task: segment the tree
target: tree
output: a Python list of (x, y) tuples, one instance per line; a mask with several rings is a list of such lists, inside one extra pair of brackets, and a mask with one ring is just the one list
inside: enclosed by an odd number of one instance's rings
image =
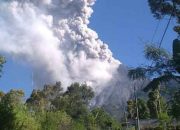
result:
[(175, 30), (179, 35), (180, 33), (180, 25), (179, 27), (180, 21), (180, 10), (179, 5), (180, 7), (180, 1), (178, 0), (148, 0), (149, 5), (152, 13), (156, 19), (161, 19), (165, 16), (169, 16), (170, 15), (172, 17), (176, 18), (177, 24), (174, 28), (174, 32)]
[[(147, 103), (150, 110), (151, 119), (152, 118), (159, 118), (160, 120), (164, 120), (168, 121), (169, 119), (167, 112), (167, 108), (166, 104), (164, 100), (160, 94), (160, 88), (159, 88), (162, 84), (167, 83), (170, 81), (175, 81), (180, 84), (180, 42), (179, 38), (174, 40), (172, 45), (173, 51), (173, 55), (168, 54), (166, 50), (165, 50), (159, 46), (151, 45), (146, 45), (144, 52), (145, 56), (146, 59), (152, 62), (153, 63), (149, 66), (144, 66), (138, 67), (129, 71), (129, 77), (133, 79), (149, 79), (150, 81), (146, 87), (144, 89), (145, 93), (146, 92), (150, 91), (149, 95), (149, 99)], [(169, 21), (167, 26), (167, 28), (172, 18), (176, 18), (177, 20), (177, 24), (174, 28), (174, 32), (175, 30), (179, 36), (180, 34), (180, 25), (179, 27), (180, 19), (180, 1), (178, 0), (148, 0), (150, 8), (153, 14), (156, 19), (161, 19), (166, 16), (170, 16)]]
[(172, 101), (171, 102), (172, 104), (171, 113), (173, 116), (174, 117), (177, 119), (180, 119), (180, 88), (174, 95)]
[[(71, 125), (75, 125), (76, 127), (81, 126), (81, 125), (85, 127), (84, 123), (89, 111), (88, 104), (89, 106), (90, 100), (94, 97), (94, 93), (90, 87), (85, 84), (74, 83), (68, 87), (66, 91), (63, 94), (60, 82), (58, 82), (54, 85), (45, 85), (43, 89), (41, 90), (33, 90), (32, 94), (31, 94), (30, 98), (27, 99), (26, 104), (27, 104), (30, 111), (35, 112), (38, 122), (40, 122), (42, 129), (54, 130), (55, 129), (65, 129), (65, 127), (66, 123), (68, 128), (66, 129), (70, 129), (70, 122), (65, 122), (64, 123), (60, 122), (59, 122), (58, 118), (63, 118), (62, 121), (66, 121), (66, 119), (70, 121), (70, 118), (72, 118), (73, 122)], [(63, 115), (66, 115), (67, 113), (67, 118), (63, 117)], [(57, 118), (54, 117), (57, 116)]]
[(90, 87), (85, 84), (74, 83), (68, 87), (66, 92), (62, 95), (64, 96), (59, 96), (52, 101), (53, 107), (54, 105), (57, 110), (63, 110), (67, 112), (67, 114), (71, 115), (71, 117), (76, 118), (78, 118), (83, 115), (87, 114), (87, 111), (90, 100), (94, 97), (94, 93)]
[[(151, 66), (146, 66), (140, 67), (133, 69), (131, 69), (129, 73), (130, 77), (135, 78), (145, 78), (150, 77), (152, 80), (148, 86), (146, 87), (145, 91), (149, 91), (152, 87), (156, 87), (157, 88), (160, 83), (165, 82), (167, 82), (172, 79), (177, 81), (180, 82), (180, 78), (179, 74), (180, 70), (180, 42), (179, 38), (178, 38), (173, 41), (172, 49), (173, 47), (173, 56), (169, 56), (167, 52), (163, 49), (155, 46), (153, 45), (147, 45), (145, 48), (145, 57), (153, 63)], [(180, 33), (180, 7), (180, 1), (178, 0), (148, 0), (149, 5), (152, 13), (156, 19), (161, 19), (165, 17), (166, 16), (170, 16), (169, 23), (172, 18), (176, 18), (177, 24), (174, 28), (174, 29), (178, 34), (179, 37)]]
[(66, 93), (65, 91), (64, 95), (68, 95), (69, 96), (74, 97), (82, 101), (82, 103), (88, 105), (90, 101), (94, 96), (94, 93), (91, 87), (86, 85), (87, 84), (81, 84), (81, 85), (78, 83), (74, 83), (72, 84), (68, 87)]
[(149, 116), (149, 111), (146, 101), (142, 99), (138, 99), (138, 109), (140, 113), (139, 114), (139, 118), (142, 119), (148, 119), (150, 115)]
[(5, 93), (1, 91), (0, 92), (0, 102), (3, 97), (4, 97)]
[(174, 61), (171, 57), (171, 55), (167, 53), (167, 51), (162, 48), (159, 48), (154, 45), (147, 45), (145, 48), (144, 52), (145, 54), (145, 58), (153, 63), (152, 65), (148, 66), (139, 67), (129, 70), (129, 77), (133, 79), (152, 79), (149, 83), (144, 89), (145, 93), (146, 92), (152, 89), (157, 89), (161, 84), (162, 83), (167, 83), (171, 80), (173, 80), (179, 82), (180, 80), (179, 72), (176, 69), (176, 64), (175, 66)]
[(1, 78), (1, 74), (3, 66), (3, 65), (5, 62), (5, 58), (0, 55), (0, 76)]
[(108, 129), (115, 130), (120, 130), (121, 128), (121, 127), (120, 123), (119, 123), (115, 120), (101, 108), (96, 108), (92, 110), (91, 113), (93, 117), (93, 122), (97, 124), (97, 126), (99, 126), (101, 130), (110, 130)]
[(173, 65), (178, 73), (180, 73), (180, 40), (176, 39), (173, 41)]
[[(171, 17), (176, 19), (177, 24), (178, 25), (174, 26), (174, 31), (177, 32), (178, 36), (180, 35), (180, 7), (179, 9), (180, 5), (180, 1), (178, 0), (148, 0), (149, 5), (152, 13), (156, 19), (161, 19), (166, 16), (171, 16)], [(180, 43), (179, 38), (173, 41), (173, 59), (176, 64), (176, 65), (180, 64)]]
[(48, 110), (53, 109), (52, 103), (51, 102), (56, 98), (61, 95), (62, 91), (61, 83), (60, 82), (56, 82), (56, 84), (52, 85), (44, 85), (44, 88), (41, 90), (33, 90), (31, 96), (26, 100), (26, 104), (28, 105), (30, 109), (34, 109), (40, 111)]
[(8, 130), (10, 129), (14, 129), (14, 122), (16, 119), (14, 111), (13, 113), (14, 108), (18, 103), (19, 105), (19, 102), (21, 98), (23, 95), (24, 94), (17, 91), (11, 90), (10, 92), (6, 94), (1, 98), (0, 107), (0, 129)]
[(38, 125), (35, 120), (33, 116), (28, 111), (26, 107), (23, 103), (22, 100), (23, 95), (24, 97), (24, 92), (21, 90), (11, 90), (11, 91), (3, 95), (0, 102), (0, 129), (5, 130), (38, 130)]
[(128, 100), (127, 102), (127, 106), (128, 118), (130, 119), (134, 119), (135, 117), (136, 109), (136, 105), (134, 100)]
[(43, 113), (37, 113), (39, 114), (38, 117), (39, 118), (38, 121), (39, 121), (41, 125), (41, 129), (44, 130), (71, 130), (72, 128), (73, 122), (70, 116), (65, 113), (66, 112), (58, 111), (50, 111), (46, 113), (45, 112)]
[(45, 85), (42, 90), (33, 90), (32, 94), (25, 104), (23, 100), (24, 94), (23, 90), (12, 90), (7, 93), (0, 92), (0, 129), (5, 130), (77, 130), (110, 130), (108, 129), (116, 130), (120, 130), (121, 126), (120, 124), (103, 110), (99, 108), (90, 111), (89, 106), (90, 100), (94, 97), (94, 93), (90, 87), (85, 84), (74, 83), (68, 87), (67, 91), (63, 92), (58, 81), (55, 85)]
[[(137, 103), (138, 107), (139, 112), (140, 110), (139, 117), (141, 119), (148, 119), (149, 117), (149, 109), (148, 109), (146, 101), (145, 101), (142, 99), (138, 99), (138, 105)], [(127, 102), (127, 106), (128, 118), (131, 119), (135, 119), (136, 115), (136, 104), (135, 100), (128, 100)]]
[(149, 98), (147, 102), (147, 105), (150, 111), (150, 117), (153, 119), (159, 119), (161, 121), (169, 121), (170, 117), (169, 119), (168, 112), (168, 106), (166, 102), (163, 97), (162, 97), (160, 93), (159, 89), (160, 88), (156, 89), (150, 91), (148, 96)]
[(169, 119), (169, 117), (167, 113), (167, 106), (163, 98), (160, 93), (161, 93), (160, 88), (162, 84), (167, 83), (171, 80), (173, 80), (179, 82), (180, 78), (179, 73), (177, 69), (178, 68), (177, 65), (174, 60), (167, 52), (167, 51), (161, 48), (156, 47), (153, 45), (148, 45), (145, 47), (145, 51), (144, 51), (146, 59), (150, 60), (153, 64), (149, 66), (137, 67), (139, 68), (131, 69), (129, 72), (129, 77), (133, 79), (151, 79), (151, 80), (143, 90), (146, 92), (150, 91), (148, 97), (149, 95), (149, 100), (147, 101), (147, 105), (150, 111), (150, 117), (153, 118), (157, 118), (161, 120), (168, 121)]
[(160, 102), (160, 94), (158, 90), (156, 89), (154, 90), (153, 90), (150, 92), (149, 93), (148, 98), (149, 96), (149, 100), (147, 102), (148, 107), (150, 111), (150, 117), (154, 119), (159, 117), (160, 111), (161, 113)]

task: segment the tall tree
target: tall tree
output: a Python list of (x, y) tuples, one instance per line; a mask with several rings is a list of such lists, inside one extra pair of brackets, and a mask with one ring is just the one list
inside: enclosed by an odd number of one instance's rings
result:
[(64, 96), (60, 96), (54, 99), (52, 103), (58, 111), (59, 110), (64, 110), (70, 115), (74, 118), (78, 118), (83, 115), (88, 113), (87, 112), (88, 105), (90, 101), (94, 96), (94, 92), (92, 91), (91, 87), (90, 87), (85, 84), (74, 83), (68, 87), (66, 92), (62, 95)]
[(174, 18), (176, 18), (177, 24), (174, 28), (174, 32), (175, 30), (178, 34), (179, 36), (180, 32), (180, 24), (179, 26), (180, 22), (180, 1), (178, 0), (148, 0), (149, 5), (152, 13), (153, 13), (154, 17), (158, 19), (162, 19), (165, 16), (169, 16), (169, 15)]
[[(151, 45), (147, 45), (144, 52), (145, 56), (148, 60), (152, 61), (152, 65), (140, 67), (130, 70), (129, 75), (133, 78), (149, 78), (153, 80), (148, 85), (145, 90), (146, 91), (147, 91), (152, 88), (155, 87), (157, 88), (160, 83), (166, 81), (166, 82), (172, 79), (177, 81), (180, 82), (180, 78), (179, 74), (180, 70), (180, 41), (178, 38), (173, 41), (172, 47), (173, 49), (173, 55), (168, 55), (167, 51), (163, 49), (158, 46)], [(180, 32), (180, 1), (178, 0), (148, 0), (149, 5), (152, 13), (156, 19), (161, 19), (165, 17), (166, 16), (170, 16), (169, 20), (169, 24), (172, 19), (172, 18), (176, 18), (177, 24), (174, 28), (174, 31), (176, 31), (179, 38)]]
[(56, 82), (56, 84), (52, 85), (44, 85), (44, 88), (41, 90), (33, 90), (31, 96), (26, 101), (26, 103), (31, 109), (40, 110), (40, 111), (53, 109), (52, 102), (53, 100), (61, 95), (62, 91), (61, 83), (60, 82)]
[(149, 92), (148, 97), (147, 106), (149, 110), (150, 118), (154, 119), (158, 119), (162, 121), (167, 121), (169, 120), (168, 111), (168, 106), (164, 98), (161, 96), (159, 88), (160, 90), (160, 87), (159, 87), (155, 89), (153, 89)]
[(174, 80), (178, 82), (180, 82), (180, 78), (179, 73), (176, 68), (176, 64), (174, 64), (174, 61), (171, 56), (167, 51), (162, 48), (159, 48), (153, 45), (147, 45), (144, 50), (145, 56), (146, 59), (152, 62), (153, 63), (149, 66), (144, 66), (135, 68), (130, 70), (129, 73), (129, 77), (133, 79), (144, 79), (146, 78), (151, 79), (151, 80), (148, 85), (144, 88), (145, 93), (146, 92), (152, 89), (153, 90), (158, 88), (161, 84), (162, 83), (166, 83), (170, 81), (170, 80)]
[(174, 95), (172, 101), (171, 100), (172, 104), (171, 113), (173, 116), (174, 117), (177, 119), (180, 119), (180, 88)]
[[(173, 50), (173, 54), (172, 58), (169, 62), (169, 64), (166, 64), (164, 65), (170, 68), (168, 72), (172, 74), (174, 73), (174, 72), (179, 74), (180, 72), (180, 42), (179, 38), (180, 34), (180, 1), (178, 0), (148, 0), (149, 5), (152, 13), (156, 19), (161, 19), (165, 17), (166, 16), (170, 16), (169, 22), (172, 18), (175, 18), (176, 20), (176, 25), (174, 27), (174, 31), (177, 32), (178, 36), (178, 38), (174, 40), (172, 46)], [(155, 80), (157, 81), (160, 79)]]
[(22, 99), (24, 95), (24, 92), (21, 90), (11, 90), (11, 91), (3, 95), (0, 102), (0, 129), (3, 130), (38, 130), (38, 126), (39, 127), (37, 123), (33, 117), (28, 111), (25, 105), (23, 104)]
[[(139, 118), (141, 119), (145, 119), (149, 118), (149, 111), (146, 101), (142, 99), (138, 99), (138, 104), (137, 105), (140, 112), (139, 114)], [(127, 106), (128, 118), (131, 119), (135, 119), (136, 117), (136, 113), (137, 115), (136, 110), (136, 104), (135, 100), (128, 100), (127, 102)]]
[(180, 1), (178, 0), (148, 0), (149, 5), (152, 13), (156, 19), (161, 19), (167, 16), (169, 16), (169, 20), (167, 26), (160, 43), (158, 44), (160, 45), (146, 45), (144, 51), (145, 58), (151, 62), (151, 65), (146, 66), (146, 65), (135, 68), (130, 70), (129, 73), (129, 77), (133, 79), (149, 79), (150, 81), (144, 89), (145, 92), (151, 91), (149, 93), (149, 99), (147, 103), (148, 107), (149, 107), (150, 113), (151, 118), (159, 118), (160, 120), (164, 120), (164, 118), (167, 122), (168, 118), (167, 109), (163, 99), (160, 93), (161, 93), (160, 88), (162, 84), (167, 83), (171, 80), (175, 81), (180, 84), (180, 42), (179, 38), (178, 38), (173, 41), (172, 45), (173, 55), (170, 55), (166, 50), (161, 47), (162, 42), (169, 25), (171, 20), (174, 18), (177, 20), (177, 23), (175, 27), (174, 26), (174, 31), (176, 31), (179, 37), (180, 33)]

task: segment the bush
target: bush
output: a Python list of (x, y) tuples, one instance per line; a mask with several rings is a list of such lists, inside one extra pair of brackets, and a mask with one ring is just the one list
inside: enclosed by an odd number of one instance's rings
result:
[(157, 126), (159, 127), (155, 127), (154, 130), (164, 130), (162, 126)]

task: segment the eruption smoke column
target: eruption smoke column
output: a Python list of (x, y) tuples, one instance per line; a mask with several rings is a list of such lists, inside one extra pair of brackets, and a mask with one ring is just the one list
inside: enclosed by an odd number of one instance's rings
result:
[(98, 37), (97, 33), (89, 28), (88, 27), (90, 17), (93, 11), (92, 7), (96, 0), (0, 0), (0, 51), (8, 56), (13, 58), (17, 61), (22, 61), (33, 68), (34, 72), (35, 86), (41, 86), (45, 83), (49, 83), (57, 81), (61, 81), (64, 87), (75, 81), (80, 82), (86, 82), (91, 84), (91, 85), (97, 93), (103, 93), (102, 99), (98, 101), (100, 105), (104, 99), (108, 99), (109, 94), (104, 94), (103, 90), (109, 89), (108, 91), (113, 93), (112, 87), (116, 86), (121, 88), (122, 93), (128, 93), (124, 96), (128, 98), (129, 89), (128, 85), (122, 86), (121, 83), (127, 81), (127, 77), (119, 71), (121, 65), (120, 61), (113, 58), (112, 54), (107, 45), (102, 42)]

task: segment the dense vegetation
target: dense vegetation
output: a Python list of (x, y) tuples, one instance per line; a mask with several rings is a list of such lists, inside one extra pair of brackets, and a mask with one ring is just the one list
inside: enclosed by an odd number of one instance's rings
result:
[(62, 83), (58, 82), (54, 85), (45, 85), (42, 90), (33, 90), (29, 98), (24, 102), (23, 98), (25, 93), (21, 90), (11, 90), (7, 93), (0, 92), (0, 130), (108, 130), (110, 129), (115, 130), (121, 130), (121, 125), (101, 108), (95, 108), (90, 110), (88, 105), (90, 101), (93, 97), (94, 93), (90, 87), (85, 84), (81, 84), (75, 83), (68, 87), (67, 91), (63, 92), (62, 89), (61, 84)]

